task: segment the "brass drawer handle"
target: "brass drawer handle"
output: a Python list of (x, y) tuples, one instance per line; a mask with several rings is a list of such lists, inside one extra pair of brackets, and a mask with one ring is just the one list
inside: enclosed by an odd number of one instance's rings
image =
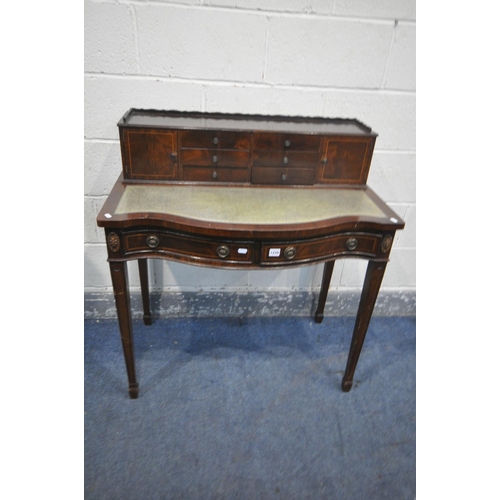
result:
[(285, 173), (284, 172), (281, 176), (281, 180), (284, 181), (288, 180), (287, 179), (287, 174)]
[(216, 163), (218, 162), (218, 157), (217, 155), (213, 155), (212, 160), (215, 164)]
[(219, 176), (218, 175), (217, 171), (213, 171), (212, 176), (213, 179), (215, 179)]
[(212, 142), (213, 142), (214, 145), (217, 145), (219, 143), (219, 139), (216, 137), (214, 137)]
[(146, 240), (147, 245), (152, 248), (156, 248), (159, 244), (159, 239), (158, 237), (154, 235), (155, 236), (148, 236)]
[(293, 259), (296, 255), (296, 248), (294, 247), (287, 247), (284, 252), (284, 255), (287, 260), (289, 260)]
[(286, 164), (290, 163), (289, 162), (289, 159), (286, 155), (283, 159), (283, 163)]
[(285, 147), (290, 147), (291, 143), (291, 141), (287, 139), (284, 143)]
[(347, 249), (351, 251), (356, 249), (358, 245), (358, 241), (356, 238), (352, 237), (347, 240), (345, 245)]
[(226, 246), (226, 245), (222, 245), (218, 247), (216, 251), (218, 256), (221, 258), (226, 258), (229, 254), (230, 252), (229, 247)]

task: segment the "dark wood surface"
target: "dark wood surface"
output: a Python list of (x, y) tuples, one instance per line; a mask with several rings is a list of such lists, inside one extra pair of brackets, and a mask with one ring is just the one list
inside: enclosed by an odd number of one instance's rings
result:
[[(367, 179), (376, 136), (367, 126), (355, 120), (329, 120), (320, 118), (268, 117), (199, 113), (157, 112), (132, 109), (119, 121), (124, 178), (131, 181), (146, 180), (158, 181), (225, 182), (260, 184), (306, 185), (318, 184), (365, 184)], [(241, 170), (230, 172), (228, 168)]]
[[(345, 392), (351, 389), (355, 370), (382, 280), (396, 231), (404, 228), (404, 221), (366, 185), (376, 137), (371, 129), (357, 120), (198, 113), (131, 109), (119, 122), (123, 171), (97, 217), (97, 224), (105, 229), (107, 247), (131, 398), (139, 396), (135, 371), (126, 261), (138, 259), (145, 323), (151, 324), (147, 259), (158, 258), (205, 266), (235, 269), (280, 268), (325, 263), (323, 278), (315, 318), (318, 323), (322, 321), (335, 258), (361, 258), (369, 261), (342, 387)], [(373, 208), (372, 212), (351, 208), (298, 222), (286, 213), (279, 215), (280, 220), (259, 220), (258, 210), (243, 223), (231, 218), (233, 207), (223, 194), (233, 187), (251, 188), (257, 203), (269, 202), (276, 194), (275, 188), (291, 190), (298, 203), (290, 205), (290, 212), (300, 212), (304, 201), (321, 195), (333, 199), (349, 199), (349, 193), (355, 193)], [(189, 215), (141, 208), (141, 200), (132, 212), (117, 210), (129, 186), (146, 186), (140, 192), (146, 194), (155, 187), (155, 194), (167, 197), (180, 186), (183, 194), (194, 192), (181, 186), (217, 186), (225, 189), (213, 190), (217, 207), (227, 220), (212, 220), (203, 214)], [(252, 205), (243, 208), (252, 214)]]

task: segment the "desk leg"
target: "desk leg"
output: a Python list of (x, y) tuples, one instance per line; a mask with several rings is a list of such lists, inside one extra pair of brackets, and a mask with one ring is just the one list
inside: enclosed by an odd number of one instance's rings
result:
[(152, 325), (152, 318), (150, 308), (149, 290), (148, 269), (148, 263), (147, 259), (138, 259), (139, 272), (142, 298), (143, 306), (143, 320), (145, 325)]
[(335, 261), (333, 260), (325, 263), (323, 273), (322, 283), (318, 302), (318, 306), (315, 315), (315, 322), (320, 324), (323, 320), (324, 314), (324, 309), (328, 293)]
[(359, 305), (345, 373), (342, 382), (342, 390), (347, 393), (352, 387), (354, 374), (375, 304), (383, 277), (387, 262), (376, 262), (370, 261), (368, 264), (364, 283)]
[(135, 373), (132, 326), (128, 282), (127, 267), (126, 262), (110, 262), (110, 267), (119, 324), (122, 344), (125, 360), (129, 385), (129, 396), (133, 399), (137, 398), (139, 389)]

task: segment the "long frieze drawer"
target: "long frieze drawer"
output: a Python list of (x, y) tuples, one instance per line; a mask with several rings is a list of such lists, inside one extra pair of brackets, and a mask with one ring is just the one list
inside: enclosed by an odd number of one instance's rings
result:
[(233, 243), (222, 241), (216, 241), (182, 235), (158, 232), (140, 232), (125, 235), (124, 242), (124, 249), (125, 253), (132, 253), (152, 250), (159, 253), (167, 254), (171, 257), (188, 257), (192, 260), (206, 260), (210, 261), (252, 263), (254, 250), (253, 246), (253, 242), (244, 242)]
[(180, 140), (181, 148), (214, 148), (226, 149), (249, 150), (251, 142), (251, 134), (247, 133), (220, 131), (203, 131), (193, 130), (191, 131), (184, 131), (180, 133)]
[(250, 181), (250, 177), (249, 170), (245, 168), (228, 168), (222, 167), (220, 168), (215, 166), (210, 168), (209, 167), (191, 166), (183, 166), (181, 174), (181, 180), (187, 181), (208, 182), (226, 182), (245, 183)]
[(292, 134), (268, 133), (254, 133), (254, 148), (257, 149), (280, 150), (301, 150), (314, 151), (319, 149), (321, 142), (321, 136), (311, 135)]
[(181, 162), (183, 165), (204, 166), (243, 167), (247, 167), (249, 164), (249, 151), (223, 150), (203, 150), (193, 149), (191, 150), (181, 150)]
[(290, 243), (274, 243), (262, 245), (261, 256), (262, 265), (269, 265), (283, 263), (298, 263), (319, 260), (325, 258), (339, 256), (358, 255), (375, 257), (377, 253), (381, 237), (380, 235), (352, 233), (317, 239), (306, 242)]
[(282, 166), (290, 168), (296, 167), (299, 168), (315, 168), (318, 161), (318, 152), (294, 151), (278, 151), (256, 150), (255, 149), (253, 157), (253, 165), (256, 166), (271, 167)]
[(256, 167), (252, 167), (252, 184), (260, 184), (291, 185), (295, 184), (300, 185), (311, 185), (315, 183), (316, 179), (316, 171), (312, 169), (284, 168)]

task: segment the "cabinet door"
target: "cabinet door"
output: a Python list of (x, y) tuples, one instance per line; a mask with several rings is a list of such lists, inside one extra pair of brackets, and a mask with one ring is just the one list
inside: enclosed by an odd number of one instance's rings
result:
[(168, 180), (177, 179), (178, 175), (177, 140), (177, 132), (169, 130), (141, 129), (124, 130), (122, 141), (124, 145), (122, 158), (124, 167), (125, 177), (131, 179), (143, 179)]
[(326, 143), (325, 153), (321, 163), (319, 181), (325, 183), (341, 183), (364, 184), (366, 181), (373, 151), (374, 142), (372, 139), (342, 138), (327, 138)]

